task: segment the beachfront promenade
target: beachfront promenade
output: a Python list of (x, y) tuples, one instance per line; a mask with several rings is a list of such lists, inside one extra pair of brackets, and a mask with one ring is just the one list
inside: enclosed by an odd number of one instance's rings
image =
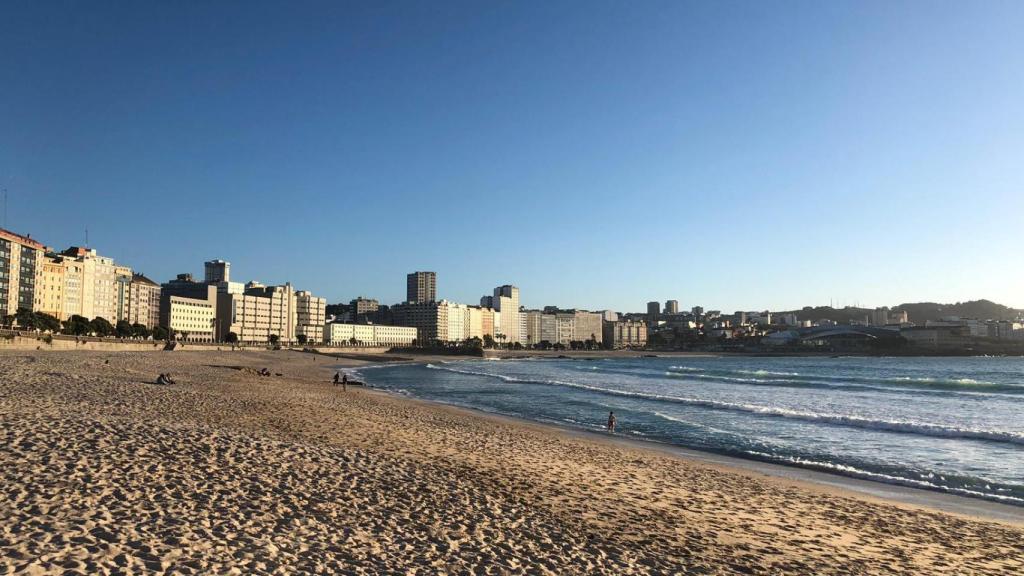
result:
[[(581, 574), (752, 573), (758, 574), (943, 573), (1010, 574), (1024, 571), (1024, 527), (872, 499), (824, 485), (808, 484), (681, 458), (657, 450), (439, 406), (352, 387), (345, 392), (329, 383), (335, 365), (360, 363), (297, 352), (191, 352), (0, 352), (0, 470), (5, 491), (0, 530), (0, 572), (107, 574), (163, 571), (186, 574), (382, 573)], [(157, 373), (173, 373), (174, 386), (152, 385)], [(253, 375), (263, 366), (280, 375), (268, 378)]]

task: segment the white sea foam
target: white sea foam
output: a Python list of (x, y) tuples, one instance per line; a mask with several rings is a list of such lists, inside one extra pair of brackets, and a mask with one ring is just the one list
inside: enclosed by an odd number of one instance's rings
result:
[(921, 435), (935, 437), (968, 439), (1024, 445), (1024, 434), (1008, 431), (973, 429), (921, 422), (873, 419), (860, 416), (802, 411), (780, 407), (741, 403), (613, 389), (576, 382), (523, 378), (485, 372), (458, 369), (427, 364), (429, 368), (465, 374), (495, 378), (508, 382), (562, 386), (592, 391), (597, 393), (697, 406), (720, 410), (751, 413), (757, 415), (829, 425), (835, 425), (881, 431)]
[[(853, 476), (891, 484), (895, 484), (932, 489), (966, 495), (993, 499), (1010, 502), (1024, 503), (1023, 498), (973, 490), (909, 478), (868, 471), (848, 465), (816, 461), (798, 457), (788, 456), (780, 456), (757, 451), (749, 450), (745, 453), (755, 456), (805, 467), (830, 470)], [(946, 479), (940, 476), (943, 481)]]

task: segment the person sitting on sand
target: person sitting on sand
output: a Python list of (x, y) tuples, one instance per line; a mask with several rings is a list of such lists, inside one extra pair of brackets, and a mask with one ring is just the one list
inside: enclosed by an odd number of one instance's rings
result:
[(615, 433), (616, 419), (614, 413), (610, 410), (607, 423), (607, 430), (611, 433)]
[(265, 367), (258, 372), (260, 376), (270, 376), (271, 374), (269, 370)]
[(165, 374), (161, 373), (157, 378), (156, 383), (160, 385), (171, 385), (175, 384), (174, 380), (172, 379), (170, 374)]

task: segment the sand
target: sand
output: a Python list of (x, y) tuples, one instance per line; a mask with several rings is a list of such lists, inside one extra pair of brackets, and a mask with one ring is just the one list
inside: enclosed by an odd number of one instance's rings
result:
[[(186, 574), (668, 574), (848, 574), (913, 573), (1014, 574), (1024, 572), (1024, 525), (946, 513), (682, 458), (658, 451), (405, 399), (351, 386), (346, 393), (329, 383), (329, 359), (296, 352), (181, 352), (9, 352), (0, 354), (0, 548), (0, 573), (131, 574), (159, 572)], [(174, 375), (175, 386), (151, 384), (159, 371)], [(252, 372), (265, 366), (282, 377), (263, 378)]]

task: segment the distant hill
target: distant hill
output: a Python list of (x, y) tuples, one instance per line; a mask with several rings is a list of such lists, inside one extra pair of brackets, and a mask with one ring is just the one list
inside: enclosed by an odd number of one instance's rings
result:
[(948, 316), (957, 316), (967, 318), (975, 318), (983, 320), (1013, 320), (1019, 317), (1023, 311), (1014, 309), (985, 299), (952, 304), (924, 303), (911, 303), (901, 304), (893, 309), (905, 310), (908, 314), (911, 321), (917, 323), (923, 323), (928, 320), (935, 320)]
[[(923, 324), (929, 320), (937, 320), (943, 317), (954, 316), (987, 320), (1014, 320), (1021, 316), (1024, 311), (1015, 309), (986, 300), (977, 300), (952, 304), (944, 304), (928, 302), (914, 303), (906, 303), (890, 307), (891, 310), (902, 310), (907, 312), (910, 321), (916, 324)], [(837, 309), (827, 306), (807, 307), (800, 310), (782, 311), (773, 314), (795, 313), (799, 319), (816, 321), (826, 319), (842, 324), (847, 324), (852, 320), (862, 321), (874, 310), (868, 308), (848, 307)]]

